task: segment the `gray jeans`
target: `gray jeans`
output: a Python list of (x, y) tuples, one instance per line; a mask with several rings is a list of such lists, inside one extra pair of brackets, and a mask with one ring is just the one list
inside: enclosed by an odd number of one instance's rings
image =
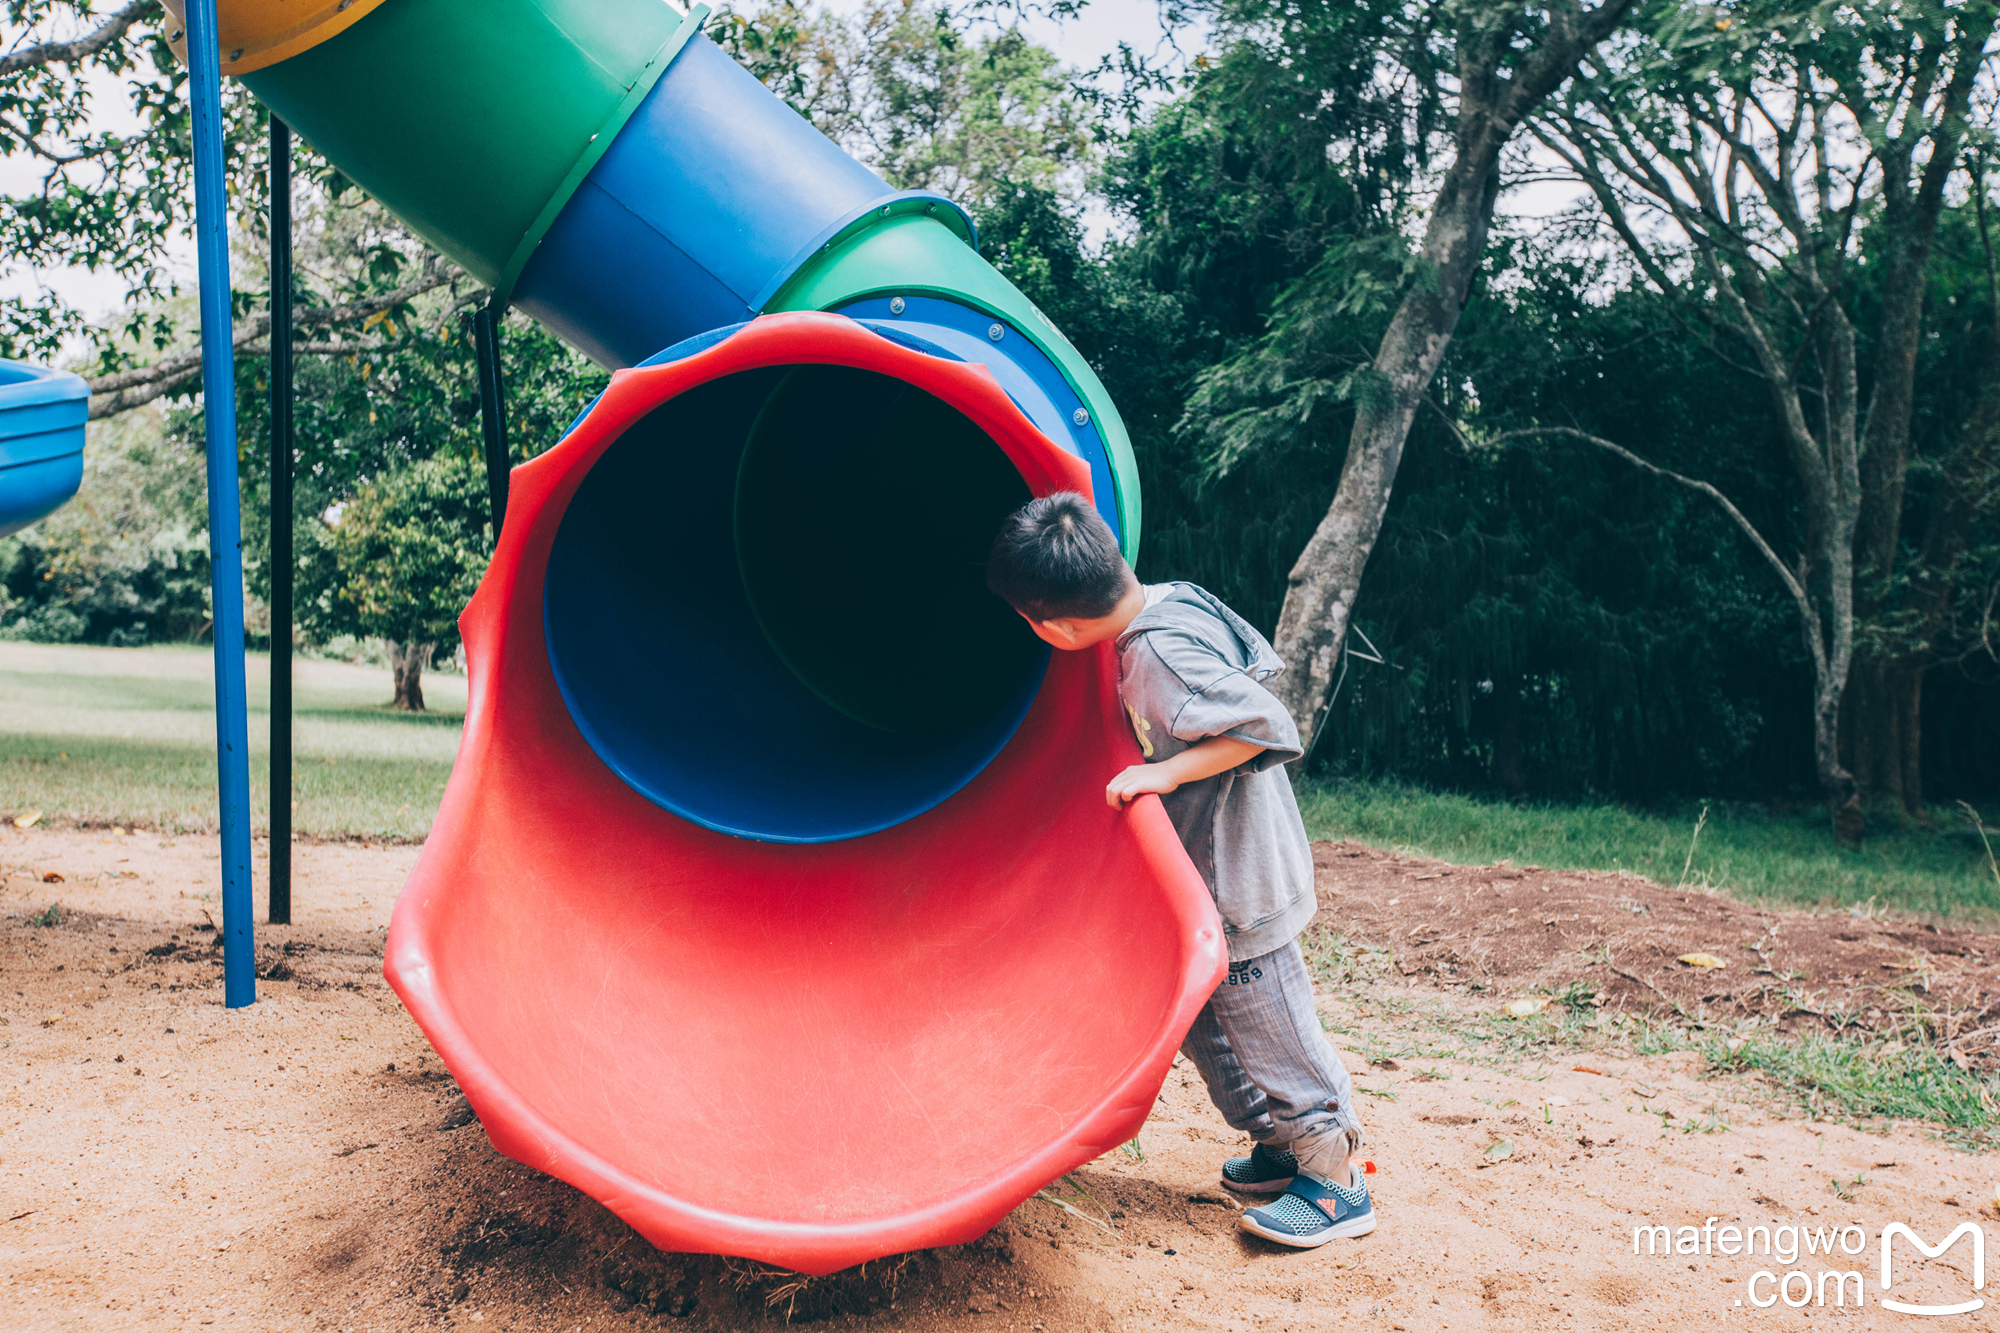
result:
[(1299, 1156), (1301, 1168), (1322, 1175), (1332, 1173), (1362, 1141), (1351, 1078), (1326, 1039), (1317, 1017), (1310, 977), (1296, 940), (1270, 953), (1229, 965), (1229, 972), (1198, 1015), (1181, 1049), (1201, 1073), (1212, 1099), (1232, 1127), (1273, 1148), (1289, 1147)]

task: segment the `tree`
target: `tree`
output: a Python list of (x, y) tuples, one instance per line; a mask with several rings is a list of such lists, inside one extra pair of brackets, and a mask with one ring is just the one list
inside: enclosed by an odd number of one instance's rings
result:
[[(1856, 644), (1857, 544), (1870, 532), (1876, 568), (1892, 564), (1901, 509), (1928, 254), (1965, 135), (1967, 111), (1996, 17), (1990, 2), (1950, 8), (1893, 1), (1807, 10), (1773, 0), (1752, 0), (1728, 8), (1688, 5), (1664, 10), (1640, 39), (1542, 115), (1539, 139), (1589, 187), (1603, 216), (1646, 280), (1720, 335), (1715, 353), (1749, 368), (1765, 385), (1801, 498), (1804, 552), (1791, 567), (1747, 521), (1743, 527), (1776, 565), (1799, 607), (1801, 631), (1813, 664), (1814, 755), (1820, 782), (1839, 812), (1839, 835), (1855, 840), (1863, 827), (1858, 785), (1841, 757), (1839, 717)], [(1878, 274), (1873, 389), (1865, 401), (1856, 297), (1865, 262)]]
[[(1996, 263), (1986, 163), (1981, 154), (1973, 159), (1970, 207), (1947, 212), (1932, 269), (1931, 319), (1926, 320), (1918, 412), (1923, 428), (1912, 435), (1910, 479), (1894, 563), (1870, 586), (1872, 619), (1857, 654), (1856, 677), (1843, 701), (1843, 757), (1866, 788), (1919, 814), (1930, 750), (1921, 721), (1927, 709), (1926, 681), (1946, 672), (1943, 685), (1991, 685), (2000, 654), (1994, 614), (2000, 603), (2000, 555), (1993, 520), (2000, 511), (2000, 267)], [(1954, 749), (1967, 738), (1947, 729), (1946, 745)]]
[[(32, 177), (33, 188), (0, 198), (0, 255), (33, 271), (76, 267), (115, 274), (127, 283), (125, 311), (109, 322), (97, 323), (52, 288), (0, 301), (0, 356), (45, 360), (73, 359), (78, 343), (89, 349), (82, 370), (92, 381), (92, 418), (108, 417), (163, 397), (190, 400), (201, 390), (195, 316), (174, 278), (173, 247), (191, 235), (188, 113), (185, 72), (167, 44), (171, 18), (156, 0), (133, 0), (106, 15), (92, 0), (12, 0), (4, 14), (8, 53), (0, 58), (0, 156)], [(466, 284), (459, 271), (378, 211), (378, 249), (362, 280), (308, 286), (296, 310), (300, 355), (347, 356), (352, 345), (330, 333), (405, 313), (411, 299), (439, 288)], [(225, 157), (236, 235), (262, 235), (267, 175), (259, 169), (268, 120), (266, 111), (236, 81), (224, 81)], [(238, 353), (258, 353), (269, 331), (260, 291), (236, 293)], [(360, 195), (322, 160), (305, 150), (301, 173), (304, 192), (333, 200)]]
[(1618, 27), (1635, 0), (1604, 0), (1594, 8), (1569, 0), (1539, 6), (1469, 0), (1399, 7), (1281, 10), (1243, 0), (1217, 0), (1216, 16), (1224, 28), (1255, 29), (1265, 24), (1343, 24), (1356, 51), (1392, 67), (1421, 129), (1448, 121), (1452, 156), (1442, 171), (1417, 253), (1403, 268), (1393, 312), (1366, 371), (1330, 378), (1317, 373), (1324, 330), (1380, 282), (1382, 264), (1356, 266), (1349, 255), (1335, 257), (1287, 295), (1266, 338), (1203, 378), (1205, 401), (1192, 406), (1191, 425), (1205, 426), (1221, 467), (1262, 437), (1291, 428), (1323, 402), (1351, 398), (1356, 412), (1337, 492), (1290, 573), (1274, 644), (1292, 667), (1277, 680), (1280, 696), (1298, 719), (1308, 749), (1324, 715), (1366, 563), (1379, 533), (1412, 422), (1451, 340), (1485, 250), (1501, 180), (1501, 155), (1527, 116), (1569, 79), (1583, 58)]
[(83, 463), (85, 480), (76, 500), (17, 535), (0, 539), (0, 638), (130, 645), (194, 640), (209, 631), (211, 620), (202, 457), (165, 440), (158, 412), (142, 410), (92, 428)]
[(750, 13), (726, 12), (713, 25), (720, 43), (819, 129), (898, 188), (934, 190), (977, 212), (1015, 188), (1054, 190), (1072, 199), (1080, 197), (1095, 153), (1096, 125), (1054, 54), (1011, 26), (975, 33), (970, 12), (921, 5), (915, 0), (870, 0), (852, 17), (781, 0)]
[[(1146, 501), (1141, 576), (1191, 579), (1221, 594), (1268, 633), (1276, 622), (1287, 574), (1331, 499), (1349, 404), (1328, 401), (1326, 386), (1352, 367), (1365, 365), (1387, 319), (1376, 293), (1392, 290), (1429, 134), (1424, 120), (1378, 84), (1371, 44), (1310, 9), (1297, 22), (1235, 33), (1217, 50), (1196, 60), (1173, 98), (1151, 108), (1109, 154), (1101, 187), (1130, 237), (1107, 242), (1097, 259), (1097, 282), (1065, 281), (1052, 294), (1029, 293), (1052, 314), (1102, 375), (1131, 431)], [(1312, 361), (1242, 358), (1244, 375), (1217, 370), (1260, 341), (1285, 293), (1307, 288), (1357, 294), (1330, 319), (1313, 322)], [(1046, 303), (1074, 292), (1099, 292), (1109, 300), (1089, 313)]]
[(319, 633), (346, 632), (384, 639), (389, 652), (396, 708), (422, 712), (421, 674), (439, 647), (455, 647), (456, 621), (483, 577), (491, 545), (476, 538), (486, 507), (484, 467), (470, 457), (441, 456), (425, 460), (365, 484), (319, 539), (325, 556), (306, 559), (308, 569), (324, 572), (330, 556), (331, 575), (308, 593), (306, 619)]
[[(166, 42), (163, 8), (154, 0), (135, 0), (106, 15), (89, 0), (13, 0), (5, 12), (9, 53), (0, 58), (0, 153), (33, 180), (33, 188), (0, 197), (0, 251), (10, 263), (45, 270), (72, 265), (112, 271), (127, 282), (130, 301), (157, 300), (173, 294), (168, 245), (192, 226), (179, 204), (191, 188), (185, 78)], [(51, 359), (79, 336), (105, 345), (101, 331), (59, 295), (45, 291), (0, 302), (0, 356)], [(121, 93), (129, 128), (104, 128), (112, 109)], [(135, 320), (130, 338), (147, 340), (156, 331)], [(240, 116), (229, 116), (231, 141), (241, 143)], [(119, 368), (113, 353), (102, 368)]]

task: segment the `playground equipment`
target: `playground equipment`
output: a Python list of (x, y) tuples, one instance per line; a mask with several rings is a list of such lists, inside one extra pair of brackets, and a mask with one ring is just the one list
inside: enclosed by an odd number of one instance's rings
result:
[(8, 536), (56, 510), (75, 494), (81, 481), (89, 389), (77, 375), (15, 361), (0, 361), (0, 537)]
[(1000, 518), (1034, 493), (1084, 491), (1136, 552), (1140, 507), (1129, 443), (1100, 382), (1044, 316), (977, 255), (971, 220), (940, 195), (893, 191), (800, 119), (661, 0), (224, 0), (218, 43), (224, 66), (342, 171), (494, 291), (618, 374), (558, 444), (516, 471), (494, 560), (462, 623), (472, 681), (459, 763), (391, 928), (386, 972), (504, 1152), (585, 1188), (663, 1248), (743, 1254), (810, 1273), (977, 1236), (1044, 1183), (1136, 1135), (1183, 1033), (1226, 965), (1213, 904), (1155, 800), (1113, 813), (1101, 796), (1106, 776), (1139, 758), (1119, 705), (1111, 650), (1051, 657), (981, 582), (983, 551)]

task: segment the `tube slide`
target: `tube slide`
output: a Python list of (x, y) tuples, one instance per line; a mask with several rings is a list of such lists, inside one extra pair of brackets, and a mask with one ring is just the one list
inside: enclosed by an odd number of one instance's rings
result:
[(944, 197), (892, 190), (795, 115), (662, 0), (222, 0), (223, 66), (388, 209), (508, 300), (617, 373), (558, 444), (515, 471), (505, 532), (462, 624), (472, 676), (462, 750), (429, 841), (393, 917), (386, 972), (502, 1150), (588, 1190), (662, 1248), (738, 1254), (812, 1273), (980, 1235), (1037, 1188), (1138, 1133), (1183, 1034), (1226, 966), (1214, 906), (1155, 799), (1113, 813), (1102, 784), (1140, 756), (1123, 717), (1111, 650), (1053, 657), (983, 585), (983, 552), (1001, 517), (1036, 493), (1084, 491), (1135, 552), (1140, 508), (1129, 443), (1100, 382), (1046, 318), (977, 255), (971, 221)]
[(81, 483), (89, 391), (86, 382), (74, 374), (20, 362), (0, 361), (0, 537), (7, 537), (61, 507), (76, 493)]

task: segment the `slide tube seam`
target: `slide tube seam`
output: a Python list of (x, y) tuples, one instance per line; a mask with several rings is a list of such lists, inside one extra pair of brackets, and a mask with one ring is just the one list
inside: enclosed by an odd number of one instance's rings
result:
[(637, 109), (698, 31), (711, 11), (707, 4), (693, 5), (684, 19), (649, 61), (641, 76), (631, 85), (521, 237), (492, 290), (496, 316), (504, 312), (521, 275), (555, 221), (611, 146)]
[[(925, 204), (922, 214), (940, 222), (977, 254), (978, 244), (976, 224), (962, 206), (936, 192), (913, 190), (888, 195), (864, 205), (826, 228), (784, 265), (748, 303), (754, 312), (762, 315), (784, 290), (817, 257), (894, 218), (917, 215), (916, 203)], [(946, 218), (952, 218), (963, 224), (963, 233)], [(939, 205), (949, 212), (939, 217)]]

